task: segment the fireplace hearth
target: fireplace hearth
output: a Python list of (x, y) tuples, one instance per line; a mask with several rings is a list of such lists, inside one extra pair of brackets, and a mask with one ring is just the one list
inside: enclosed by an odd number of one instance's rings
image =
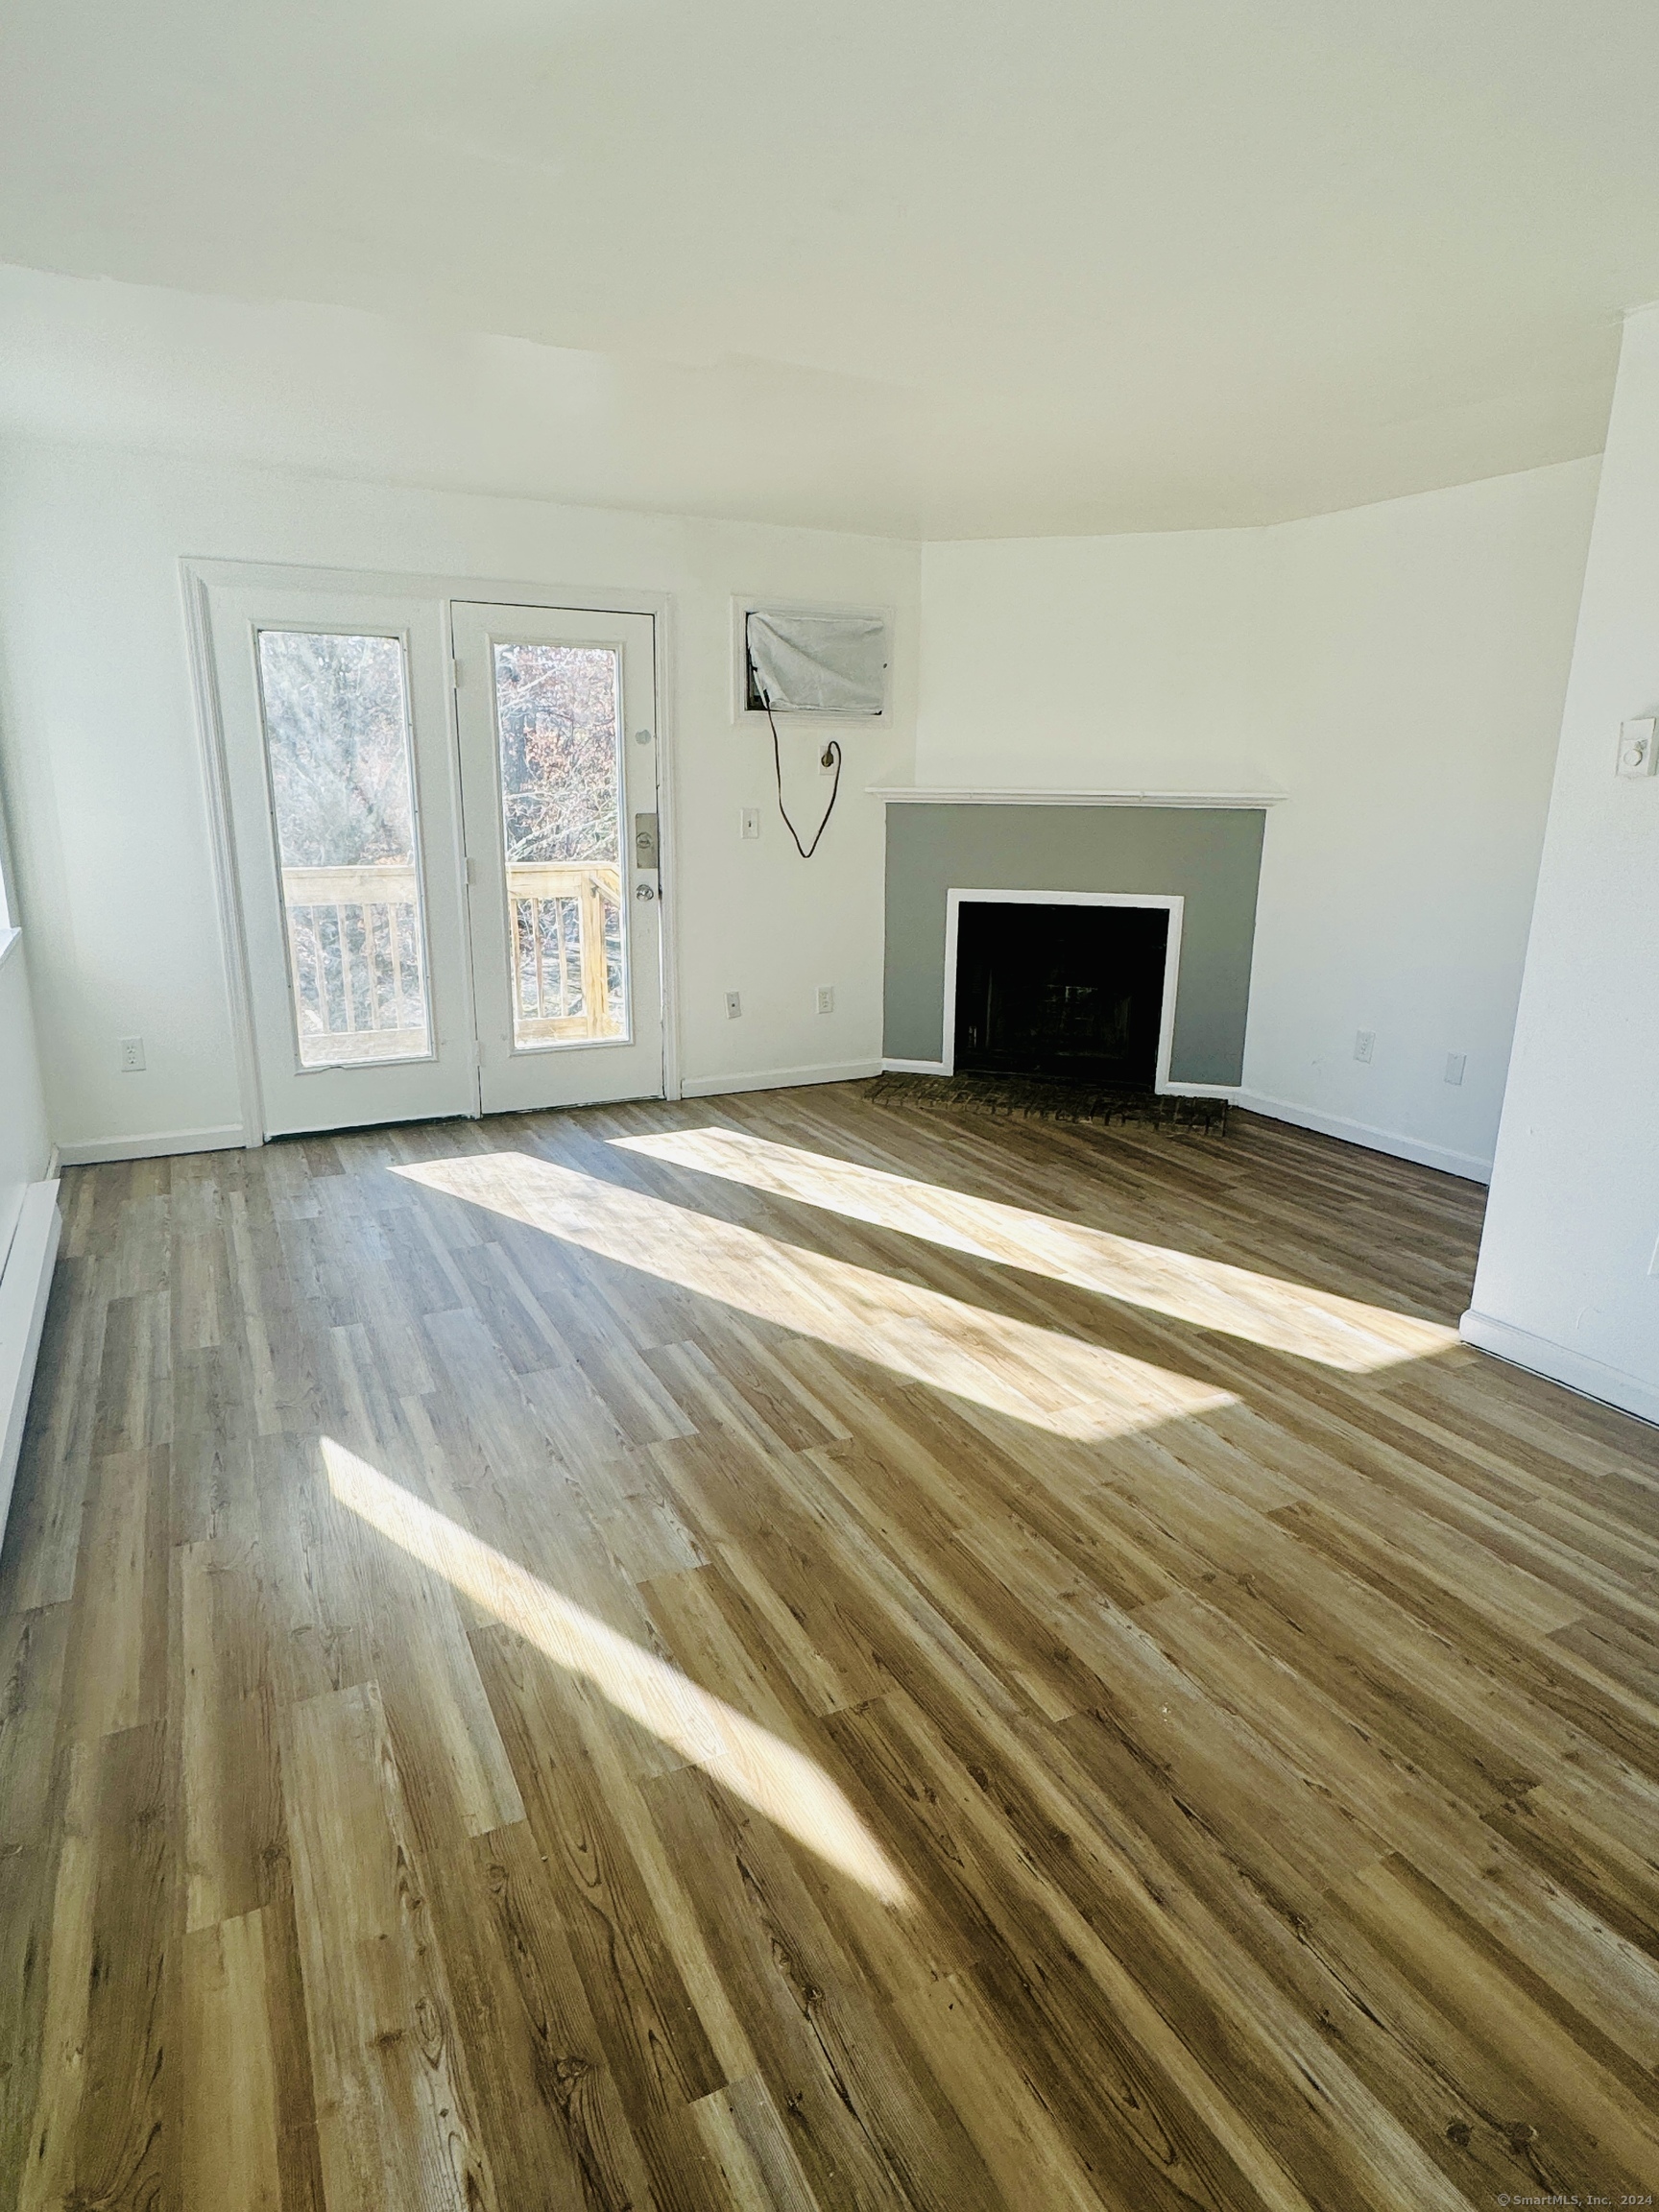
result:
[(1170, 916), (1166, 906), (1031, 902), (963, 899), (957, 909), (954, 1069), (961, 1072), (1035, 1076), (1128, 1092), (1153, 1092), (1156, 1083)]

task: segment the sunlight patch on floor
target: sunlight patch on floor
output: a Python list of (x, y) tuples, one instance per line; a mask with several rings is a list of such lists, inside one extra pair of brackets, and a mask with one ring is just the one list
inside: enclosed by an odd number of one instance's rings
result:
[(1366, 1373), (1456, 1348), (1456, 1330), (1188, 1252), (1142, 1241), (730, 1129), (710, 1127), (611, 1139), (617, 1147), (724, 1179), (1144, 1308), (1185, 1323), (1353, 1373)]
[(897, 1277), (797, 1247), (747, 1228), (521, 1153), (508, 1152), (400, 1165), (393, 1171), (431, 1189), (495, 1211), (593, 1253), (1011, 1418), (1068, 1438), (1097, 1441), (1159, 1422), (1235, 1405), (1234, 1395), (1158, 1365), (974, 1305)]
[(846, 1796), (811, 1759), (707, 1692), (656, 1654), (643, 1649), (329, 1437), (322, 1438), (322, 1453), (331, 1490), (345, 1507), (534, 1646), (556, 1665), (592, 1684), (613, 1706), (778, 1826), (890, 1906), (907, 1903), (907, 1887)]

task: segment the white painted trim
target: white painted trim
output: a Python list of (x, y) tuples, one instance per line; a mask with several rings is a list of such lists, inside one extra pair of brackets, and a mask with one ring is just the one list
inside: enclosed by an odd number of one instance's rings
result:
[(240, 1123), (144, 1134), (78, 1142), (64, 1142), (60, 1148), (60, 1161), (65, 1166), (131, 1160), (178, 1156), (205, 1151), (242, 1147), (248, 1140)]
[(908, 1073), (924, 1075), (943, 1075), (948, 1071), (942, 1059), (934, 1061), (883, 1057), (880, 1063), (880, 1073)]
[(50, 1179), (27, 1187), (0, 1285), (0, 1530), (3, 1534), (19, 1455), (61, 1228), (57, 1202), (59, 1183)]
[(838, 1083), (873, 1077), (881, 1071), (882, 1064), (875, 1059), (842, 1064), (828, 1064), (701, 1077), (687, 1076), (682, 1081), (681, 1095), (686, 1097), (705, 1097), (742, 1092)]
[(1459, 1338), (1482, 1352), (1536, 1373), (1577, 1393), (1601, 1402), (1651, 1423), (1659, 1424), (1659, 1386), (1562, 1345), (1472, 1309), (1461, 1316), (1458, 1327)]
[(955, 805), (1001, 805), (1065, 806), (1102, 805), (1259, 810), (1281, 803), (1289, 795), (1283, 791), (1165, 791), (1126, 788), (1063, 791), (1023, 788), (868, 786), (867, 793), (888, 804)]
[(1493, 1165), (1488, 1157), (1467, 1154), (1344, 1118), (1242, 1089), (1231, 1094), (1239, 1108), (1475, 1182), (1489, 1183)]
[[(443, 685), (448, 752), (446, 779), (457, 850), (452, 856), (460, 878), (460, 906), (465, 953), (461, 968), (462, 1018), (472, 1059), (471, 1118), (482, 1116), (483, 1070), (473, 962), (471, 898), (471, 868), (467, 855), (466, 815), (463, 792), (459, 690), (460, 661), (455, 636), (455, 600), (442, 603), (439, 618), (446, 679)], [(410, 684), (408, 738), (412, 770), (418, 763), (418, 743), (413, 715), (413, 687)], [(417, 857), (422, 887), (422, 936), (426, 933), (424, 906), (424, 863), (421, 857), (417, 828)], [(412, 666), (407, 639), (405, 643), (405, 684), (409, 685)], [(431, 974), (427, 974), (428, 1016), (431, 1020)], [(419, 824), (419, 781), (416, 777), (417, 820)]]
[(55, 1142), (50, 1146), (45, 1180), (54, 1181), (59, 1179), (61, 1158), (60, 1146)]
[[(264, 1142), (264, 1111), (256, 1050), (251, 976), (233, 832), (223, 716), (213, 655), (209, 589), (214, 578), (208, 570), (234, 565), (180, 562), (180, 580), (184, 596), (189, 661), (208, 815), (221, 946), (242, 1120), (238, 1141), (252, 1148)], [(92, 1158), (138, 1157), (128, 1153), (88, 1154)]]
[(14, 926), (10, 927), (0, 927), (0, 968), (3, 968), (12, 955), (15, 952), (21, 942), (21, 930)]
[(953, 1074), (959, 914), (961, 904), (968, 902), (1048, 905), (1086, 905), (1166, 910), (1168, 921), (1154, 1092), (1163, 1094), (1170, 1092), (1169, 1069), (1172, 1049), (1184, 904), (1184, 895), (1119, 894), (1107, 892), (950, 887), (947, 893), (941, 1069), (945, 1074)]
[(655, 637), (654, 672), (656, 695), (653, 703), (658, 785), (660, 864), (658, 869), (663, 1096), (670, 1100), (681, 1097), (681, 1004), (678, 862), (680, 854), (677, 758), (673, 738), (677, 642), (672, 597), (662, 595), (653, 613)]

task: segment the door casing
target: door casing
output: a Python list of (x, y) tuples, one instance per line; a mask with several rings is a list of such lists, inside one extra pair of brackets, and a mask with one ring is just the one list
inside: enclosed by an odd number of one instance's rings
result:
[(244, 1144), (251, 1148), (265, 1142), (265, 1112), (255, 1043), (252, 996), (231, 815), (225, 728), (213, 656), (211, 594), (215, 588), (325, 594), (402, 596), (438, 602), (451, 680), (445, 686), (448, 744), (459, 758), (451, 608), (456, 601), (649, 615), (655, 623), (655, 714), (662, 894), (659, 902), (664, 1097), (681, 1096), (678, 947), (676, 923), (678, 869), (675, 735), (672, 719), (675, 662), (674, 604), (670, 594), (487, 577), (334, 569), (330, 567), (184, 558), (180, 572), (215, 878), (223, 966), (230, 1019)]

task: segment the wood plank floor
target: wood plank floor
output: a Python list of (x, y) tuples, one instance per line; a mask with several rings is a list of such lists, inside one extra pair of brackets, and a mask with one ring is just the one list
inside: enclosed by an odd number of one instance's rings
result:
[(1457, 1347), (1482, 1199), (1474, 1187), (1246, 1117), (1225, 1141), (971, 1121), (874, 1107), (849, 1088), (386, 1131), (71, 1173), (63, 1255), (0, 1580), (0, 2202), (163, 2212), (846, 2208), (1453, 2208), (1548, 2197), (1646, 2203), (1659, 2183), (1659, 1433)]

